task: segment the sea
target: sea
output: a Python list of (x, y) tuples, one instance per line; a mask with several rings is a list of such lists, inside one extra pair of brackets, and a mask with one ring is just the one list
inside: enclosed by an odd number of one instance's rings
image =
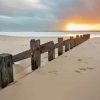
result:
[(84, 34), (90, 34), (91, 36), (91, 38), (96, 37), (100, 37), (100, 32), (0, 32), (0, 35), (7, 36), (11, 36), (24, 37), (32, 37), (30, 36), (35, 37), (51, 37), (54, 36), (52, 37), (59, 36), (72, 36)]

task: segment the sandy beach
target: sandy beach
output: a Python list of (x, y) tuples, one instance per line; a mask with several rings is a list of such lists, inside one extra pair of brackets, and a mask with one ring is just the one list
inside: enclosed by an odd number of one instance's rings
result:
[[(7, 87), (1, 91), (0, 92), (0, 99), (3, 100), (50, 100), (100, 100), (100, 94), (99, 96), (100, 90), (100, 85), (99, 87), (100, 81), (99, 77), (100, 75), (100, 60), (99, 62), (100, 56), (100, 38), (92, 38), (78, 46), (67, 52), (62, 55), (63, 56), (58, 57), (54, 60), (43, 65), (37, 70), (27, 75), (19, 80), (16, 80), (15, 83), (12, 84)], [(29, 42), (30, 38), (24, 38), (0, 37), (0, 44), (2, 47), (1, 46), (0, 51), (1, 53), (8, 52), (14, 54), (18, 53), (21, 51), (27, 50), (29, 47)], [(14, 66), (15, 68), (15, 77), (19, 78), (18, 73), (25, 68), (27, 67), (25, 66), (30, 66), (30, 59), (16, 63)], [(43, 39), (45, 38), (41, 39), (42, 43), (46, 42), (51, 40), (51, 38), (47, 39), (48, 38)], [(56, 43), (57, 39), (58, 38), (52, 38)], [(12, 42), (12, 40), (14, 41), (16, 42)], [(4, 44), (6, 45), (2, 45), (2, 43)]]

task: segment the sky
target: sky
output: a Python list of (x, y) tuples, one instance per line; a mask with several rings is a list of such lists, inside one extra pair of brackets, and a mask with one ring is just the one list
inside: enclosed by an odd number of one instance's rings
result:
[(66, 28), (63, 28), (69, 23), (76, 22), (74, 23), (89, 24), (96, 24), (100, 25), (100, 0), (0, 0), (0, 29), (1, 33), (3, 31), (8, 32), (6, 31), (23, 32), (45, 31), (62, 31)]

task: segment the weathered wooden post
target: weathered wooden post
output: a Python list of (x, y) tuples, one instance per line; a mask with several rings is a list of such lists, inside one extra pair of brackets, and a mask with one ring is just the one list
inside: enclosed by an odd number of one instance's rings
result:
[(79, 35), (76, 35), (75, 42), (76, 46), (79, 45)]
[(87, 39), (87, 37), (85, 33), (83, 36), (84, 37), (84, 41), (88, 40)]
[(85, 40), (87, 40), (87, 33), (85, 36)]
[(84, 36), (80, 35), (80, 43), (84, 42), (83, 41), (83, 37)]
[(63, 53), (63, 37), (59, 37), (61, 38), (58, 38), (58, 56), (62, 55)]
[(88, 39), (90, 39), (90, 34), (87, 36), (89, 36)]
[(83, 35), (83, 41), (85, 41), (85, 35)]
[(70, 49), (72, 49), (73, 48), (75, 43), (74, 42), (74, 38), (72, 37), (70, 37)]
[(48, 51), (48, 61), (53, 61), (51, 60), (55, 59), (55, 46), (53, 40), (50, 44), (50, 49)]
[(3, 89), (5, 87), (14, 81), (13, 74), (13, 66), (12, 55), (10, 54), (0, 54), (0, 84)]
[(87, 34), (85, 36), (87, 41)]
[(81, 44), (81, 39), (79, 35), (79, 44)]
[(90, 39), (90, 34), (87, 34), (87, 40)]
[(75, 36), (74, 41), (76, 47), (77, 45), (77, 38)]
[(41, 59), (40, 46), (40, 40), (34, 40), (34, 39), (30, 41), (31, 55), (31, 62), (32, 70), (34, 70), (38, 68), (39, 66), (40, 68), (41, 63)]
[(70, 41), (68, 38), (66, 41), (65, 39), (65, 52), (69, 51), (69, 47)]

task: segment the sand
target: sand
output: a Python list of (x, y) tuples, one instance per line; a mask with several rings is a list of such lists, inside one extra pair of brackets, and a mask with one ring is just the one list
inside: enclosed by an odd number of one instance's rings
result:
[(100, 49), (100, 38), (93, 38), (89, 40), (80, 45), (65, 53), (62, 56), (58, 57), (54, 60), (42, 66), (37, 70), (28, 75), (12, 84), (6, 88), (1, 91), (0, 92), (0, 99), (3, 100), (100, 100), (100, 94), (99, 96), (100, 90), (100, 77), (99, 79), (100, 73)]

